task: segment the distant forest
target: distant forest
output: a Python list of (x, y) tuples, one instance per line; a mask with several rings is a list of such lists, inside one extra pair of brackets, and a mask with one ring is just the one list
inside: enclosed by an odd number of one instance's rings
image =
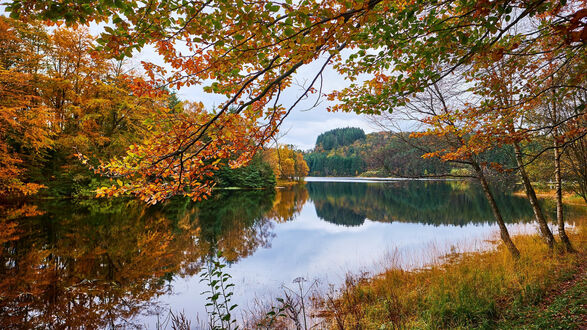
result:
[(366, 135), (362, 129), (358, 128), (348, 127), (350, 128), (339, 128), (328, 131), (319, 135), (316, 141), (316, 146), (321, 149), (327, 151), (352, 144), (356, 141), (360, 140), (365, 139)]
[[(465, 169), (457, 164), (442, 161), (437, 158), (423, 158), (422, 156), (434, 149), (442, 146), (441, 138), (433, 136), (427, 136), (419, 138), (411, 138), (409, 133), (378, 132), (367, 134), (360, 128), (350, 127), (348, 128), (339, 128), (325, 132), (318, 136), (314, 150), (305, 154), (305, 159), (309, 167), (309, 175), (316, 176), (377, 176), (420, 177), (451, 174), (467, 174)], [(498, 162), (515, 166), (513, 151), (508, 148), (491, 149), (482, 156), (487, 163)]]

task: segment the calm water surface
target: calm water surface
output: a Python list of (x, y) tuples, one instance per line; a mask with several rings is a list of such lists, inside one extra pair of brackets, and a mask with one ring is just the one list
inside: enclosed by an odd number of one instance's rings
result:
[[(235, 285), (233, 302), (245, 310), (257, 299), (266, 299), (279, 294), (283, 284), (290, 286), (294, 278), (318, 279), (323, 284), (340, 284), (347, 272), (378, 272), (391, 255), (396, 262), (407, 267), (421, 265), (456, 246), (460, 249), (469, 250), (488, 247), (484, 241), (496, 232), (497, 228), (479, 187), (459, 181), (394, 181), (309, 178), (307, 184), (271, 191), (218, 191), (210, 200), (197, 204), (184, 199), (174, 199), (162, 205), (147, 207), (135, 200), (55, 200), (21, 205), (11, 212), (43, 213), (37, 216), (0, 222), (1, 263), (0, 268), (0, 326), (31, 327), (87, 326), (105, 328), (116, 326), (155, 328), (157, 322), (166, 318), (170, 311), (183, 312), (195, 321), (196, 315), (205, 320), (205, 298), (201, 293), (206, 289), (198, 275), (209, 256), (221, 251), (230, 264), (226, 269)], [(525, 199), (501, 193), (496, 196), (512, 231), (531, 231), (536, 227), (531, 221), (532, 211)]]

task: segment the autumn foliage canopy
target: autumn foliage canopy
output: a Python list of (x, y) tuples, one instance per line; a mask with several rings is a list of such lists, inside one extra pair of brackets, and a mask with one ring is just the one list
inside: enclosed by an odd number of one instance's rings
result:
[[(489, 145), (507, 143), (506, 138), (523, 141), (532, 130), (521, 132), (515, 127), (520, 113), (530, 111), (551, 91), (563, 96), (585, 90), (585, 42), (587, 38), (586, 1), (409, 1), (387, 0), (351, 1), (269, 1), (177, 0), (133, 1), (90, 0), (60, 3), (34, 0), (17, 0), (7, 3), (10, 16), (25, 21), (39, 21), (76, 27), (91, 23), (103, 24), (104, 31), (96, 40), (95, 49), (108, 58), (122, 59), (147, 46), (153, 47), (165, 62), (165, 67), (143, 61), (144, 75), (128, 77), (128, 96), (157, 100), (166, 90), (201, 84), (206, 92), (224, 95), (225, 101), (214, 109), (204, 109), (201, 104), (186, 105), (181, 111), (149, 105), (151, 119), (141, 140), (128, 145), (124, 154), (93, 167), (98, 172), (113, 178), (113, 185), (98, 190), (100, 195), (134, 194), (152, 203), (175, 194), (185, 194), (197, 199), (210, 193), (212, 175), (220, 162), (236, 167), (246, 164), (258, 148), (274, 136), (285, 116), (309, 93), (322, 93), (318, 83), (324, 69), (330, 65), (351, 82), (348, 87), (325, 95), (334, 102), (330, 110), (374, 114), (404, 106), (415, 96), (455, 75), (463, 77), (462, 83), (477, 102), (458, 107), (458, 111), (429, 119), (436, 127), (430, 133), (442, 134), (478, 135), (458, 149), (437, 155), (452, 160), (483, 151)], [(279, 100), (284, 90), (291, 87), (294, 75), (301, 66), (320, 62), (320, 68), (303, 88), (297, 101), (283, 105)], [(584, 136), (584, 105), (573, 119), (575, 127), (568, 140)], [(37, 124), (39, 131), (29, 145), (46, 146), (45, 128)], [(32, 102), (31, 97), (17, 97), (6, 107), (22, 109), (23, 102)], [(17, 155), (8, 152), (5, 163), (13, 167), (19, 162)], [(461, 124), (449, 129), (444, 123), (453, 120), (455, 115)], [(92, 162), (90, 153), (79, 153), (83, 161)], [(561, 72), (573, 72), (569, 79), (558, 77)], [(39, 101), (39, 110), (49, 105)]]

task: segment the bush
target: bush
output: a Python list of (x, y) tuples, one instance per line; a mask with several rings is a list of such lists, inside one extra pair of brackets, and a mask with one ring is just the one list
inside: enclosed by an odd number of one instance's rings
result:
[(215, 175), (215, 179), (220, 187), (234, 187), (254, 189), (269, 188), (273, 188), (276, 184), (276, 180), (273, 171), (268, 163), (264, 162), (260, 156), (256, 155), (248, 165), (240, 168), (232, 169), (227, 166), (220, 169)]

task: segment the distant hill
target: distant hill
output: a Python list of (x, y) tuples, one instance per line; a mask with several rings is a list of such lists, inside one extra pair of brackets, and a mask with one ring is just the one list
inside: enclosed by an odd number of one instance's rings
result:
[(317, 137), (316, 144), (318, 149), (326, 150), (326, 151), (350, 145), (359, 140), (364, 140), (366, 136), (364, 131), (359, 128), (350, 127), (348, 128), (339, 128), (331, 130), (321, 134)]
[(427, 151), (426, 144), (432, 139), (410, 139), (409, 134), (401, 133), (380, 132), (367, 134), (360, 128), (339, 128), (321, 134), (317, 139), (315, 149), (304, 156), (310, 170), (310, 175), (319, 176), (423, 176), (427, 175), (445, 173), (450, 170), (450, 166), (436, 159), (424, 159), (420, 157)]
[(351, 128), (339, 128), (325, 132), (319, 135), (316, 141), (316, 147), (312, 152), (308, 153), (304, 157), (308, 165), (310, 170), (309, 174), (316, 176), (355, 176), (364, 172), (366, 167), (363, 158), (359, 152), (365, 144), (366, 138), (366, 134), (362, 129), (350, 127)]
[[(423, 155), (433, 150), (443, 149), (443, 140), (435, 136), (427, 136), (419, 138), (411, 138), (409, 132), (400, 133), (384, 132), (378, 132), (367, 134), (360, 128), (338, 128), (321, 134), (317, 139), (315, 149), (303, 155), (309, 167), (309, 175), (316, 176), (383, 176), (406, 177), (421, 177), (467, 171), (460, 165), (441, 161), (435, 158), (422, 158)], [(482, 160), (488, 162), (497, 162), (506, 164), (513, 161), (512, 150), (508, 147), (491, 150), (482, 155)], [(511, 167), (515, 167), (515, 163), (511, 163)]]

